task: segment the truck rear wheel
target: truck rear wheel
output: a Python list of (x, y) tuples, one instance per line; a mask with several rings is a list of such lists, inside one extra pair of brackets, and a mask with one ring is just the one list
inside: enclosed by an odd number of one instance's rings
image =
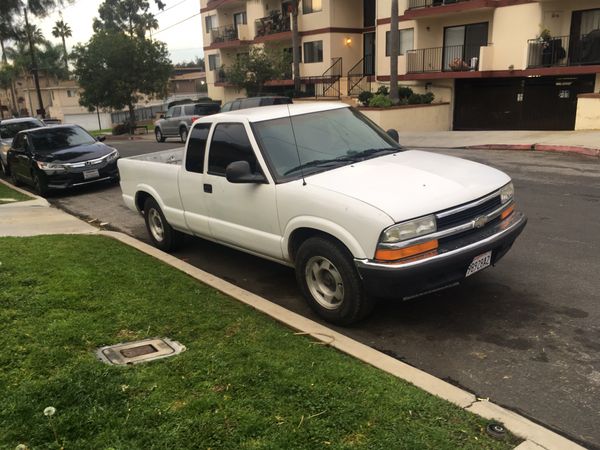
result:
[(308, 238), (300, 247), (296, 257), (296, 277), (303, 294), (311, 308), (321, 317), (329, 322), (340, 325), (350, 325), (362, 319), (372, 311), (374, 302), (365, 295), (360, 278), (354, 265), (350, 254), (344, 246), (332, 240), (320, 237)]
[(164, 137), (160, 128), (156, 128), (155, 131), (155, 137), (157, 142), (161, 143), (165, 142), (165, 139), (167, 138)]
[(160, 207), (154, 198), (149, 197), (145, 202), (144, 207), (144, 214), (146, 226), (151, 240), (154, 246), (165, 252), (169, 252), (176, 249), (180, 243), (183, 237), (182, 233), (175, 230), (168, 224)]

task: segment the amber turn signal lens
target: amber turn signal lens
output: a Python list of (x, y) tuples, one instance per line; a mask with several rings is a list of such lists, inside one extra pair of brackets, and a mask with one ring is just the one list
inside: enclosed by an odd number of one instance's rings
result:
[(430, 251), (438, 248), (438, 240), (434, 240), (401, 249), (378, 249), (374, 258), (379, 261), (394, 261), (409, 257)]
[(501, 213), (501, 220), (503, 220), (510, 216), (514, 211), (514, 205), (512, 205)]

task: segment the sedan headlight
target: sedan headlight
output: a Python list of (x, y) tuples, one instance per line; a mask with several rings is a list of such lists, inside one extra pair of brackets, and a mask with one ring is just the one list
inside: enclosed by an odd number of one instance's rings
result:
[(514, 198), (514, 187), (512, 182), (511, 182), (505, 186), (500, 190), (501, 200), (502, 204), (504, 204), (510, 201)]
[(435, 232), (437, 229), (435, 215), (431, 215), (398, 224), (392, 226), (383, 231), (381, 238), (381, 243), (395, 243), (407, 240)]
[(49, 163), (38, 161), (36, 163), (39, 169), (50, 172), (64, 171), (65, 170), (65, 166), (61, 164)]
[(119, 153), (116, 149), (106, 157), (107, 162), (109, 162), (113, 161), (119, 158)]

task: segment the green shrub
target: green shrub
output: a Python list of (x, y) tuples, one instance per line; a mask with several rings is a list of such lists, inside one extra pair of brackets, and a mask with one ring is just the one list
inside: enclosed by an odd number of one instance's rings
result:
[(434, 99), (434, 94), (430, 92), (428, 92), (424, 94), (414, 94), (414, 93), (410, 96), (408, 98), (408, 104), (431, 104)]
[(391, 107), (392, 103), (391, 99), (387, 96), (380, 94), (376, 94), (369, 102), (369, 107), (384, 108)]
[(432, 103), (435, 97), (433, 93), (432, 92), (428, 92), (422, 95), (424, 104), (428, 104)]
[(130, 125), (129, 121), (123, 122), (125, 123), (115, 125), (112, 129), (112, 134), (115, 135), (121, 135), (126, 134), (130, 132)]
[(399, 86), (398, 89), (399, 98), (402, 100), (403, 99), (408, 99), (412, 94), (413, 96), (413, 90), (409, 87), (405, 87)]
[(389, 89), (387, 86), (383, 85), (381, 86), (380, 86), (376, 92), (376, 95), (389, 96)]
[(364, 105), (368, 105), (370, 101), (373, 97), (374, 95), (372, 92), (368, 91), (362, 91), (358, 96), (358, 100)]

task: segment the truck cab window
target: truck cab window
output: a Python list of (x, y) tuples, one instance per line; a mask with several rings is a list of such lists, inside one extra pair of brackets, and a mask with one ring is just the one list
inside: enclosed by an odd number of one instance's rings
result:
[(237, 161), (247, 161), (253, 173), (261, 173), (251, 144), (248, 138), (244, 125), (240, 123), (223, 123), (217, 125), (213, 134), (210, 146), (209, 155), (209, 163), (208, 172), (213, 175), (225, 176), (227, 166), (231, 163)]
[(208, 123), (197, 124), (192, 130), (189, 140), (186, 156), (186, 169), (188, 172), (203, 173), (203, 169), (206, 146), (209, 132), (212, 124)]

